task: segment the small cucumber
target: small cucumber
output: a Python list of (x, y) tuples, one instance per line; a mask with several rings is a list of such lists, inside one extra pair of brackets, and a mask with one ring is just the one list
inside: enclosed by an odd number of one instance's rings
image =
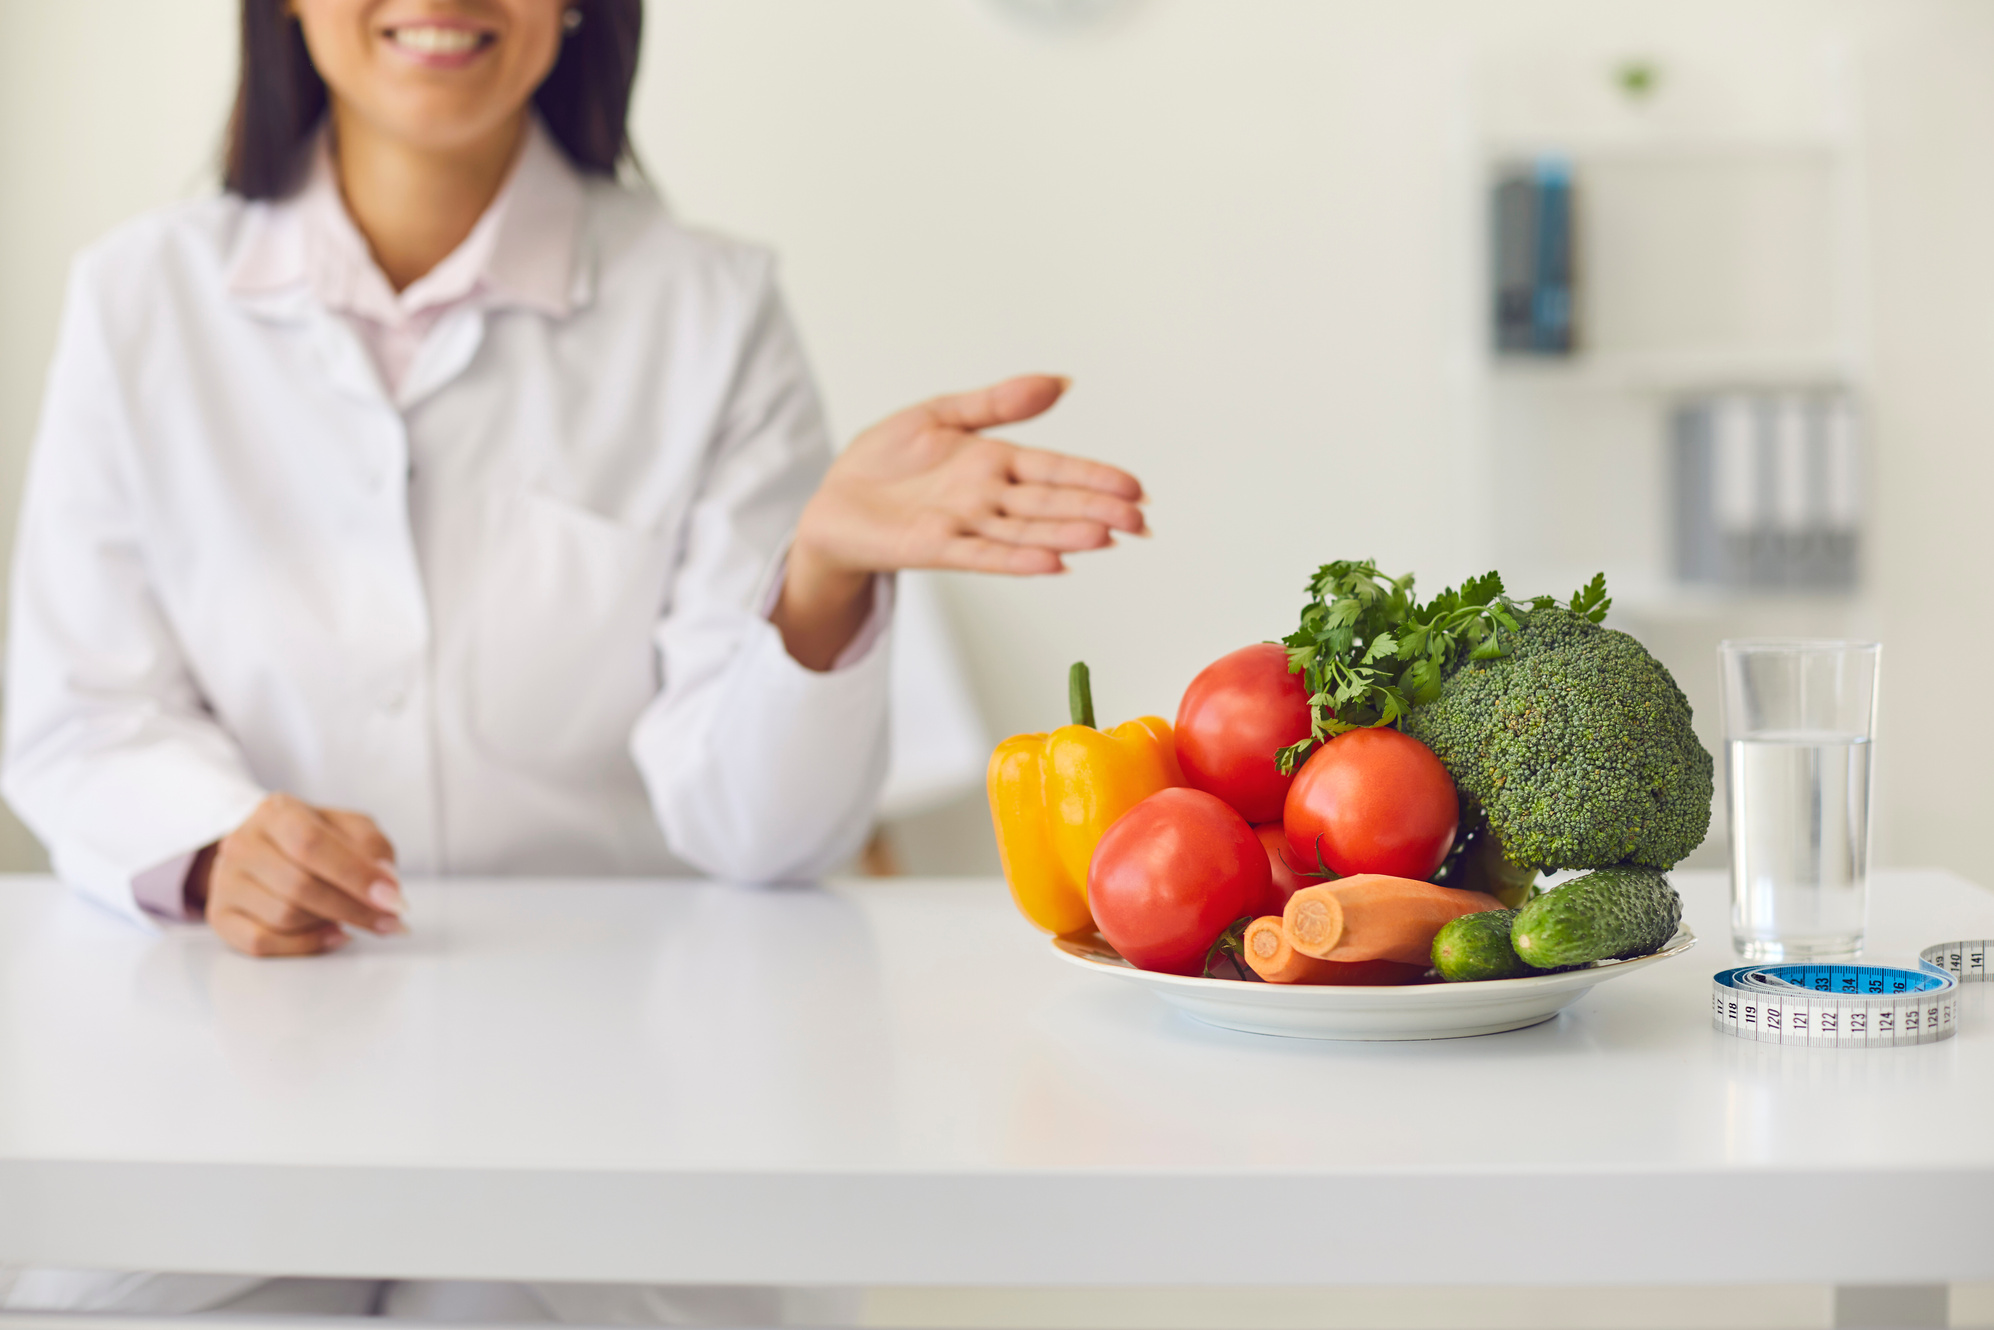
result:
[(1461, 916), (1446, 923), (1435, 936), (1431, 952), (1432, 963), (1442, 977), (1449, 981), (1471, 981), (1505, 979), (1532, 973), (1532, 968), (1518, 957), (1511, 943), (1511, 928), (1519, 912), (1513, 909), (1499, 909)]
[(1681, 918), (1681, 900), (1660, 870), (1618, 865), (1588, 873), (1527, 902), (1512, 923), (1511, 941), (1517, 955), (1527, 964), (1539, 968), (1585, 964), (1596, 960), (1647, 955), (1661, 948), (1675, 934)]

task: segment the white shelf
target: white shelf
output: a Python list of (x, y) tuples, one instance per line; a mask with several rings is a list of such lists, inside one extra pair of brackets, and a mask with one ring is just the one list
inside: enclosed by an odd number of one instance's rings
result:
[(1573, 130), (1537, 133), (1506, 133), (1482, 139), (1482, 155), (1491, 162), (1531, 161), (1540, 158), (1564, 159), (1581, 166), (1587, 162), (1629, 160), (1704, 160), (1724, 158), (1752, 160), (1774, 158), (1833, 158), (1851, 153), (1852, 139), (1847, 133), (1781, 134), (1738, 134), (1688, 133), (1657, 128), (1652, 130)]
[(1782, 388), (1856, 385), (1862, 377), (1858, 358), (1850, 353), (1825, 350), (1764, 351), (1716, 350), (1671, 352), (1580, 352), (1566, 357), (1489, 353), (1487, 364), (1494, 382), (1590, 391), (1646, 391), (1666, 393), (1747, 388)]
[(1845, 613), (1864, 604), (1860, 589), (1826, 590), (1804, 588), (1733, 590), (1676, 583), (1665, 588), (1616, 597), (1608, 623), (1619, 617), (1657, 623), (1692, 623), (1732, 618), (1745, 613), (1759, 618), (1770, 612), (1812, 609)]

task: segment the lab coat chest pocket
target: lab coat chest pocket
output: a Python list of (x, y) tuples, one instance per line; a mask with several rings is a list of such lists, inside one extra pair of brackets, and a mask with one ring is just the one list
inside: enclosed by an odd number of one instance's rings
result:
[(662, 535), (624, 525), (576, 505), (524, 487), (499, 492), (490, 504), (472, 645), (472, 725), (495, 753), (537, 769), (584, 781), (626, 762), (630, 729), (659, 686), (653, 632), (663, 606), (671, 561), (671, 543)]

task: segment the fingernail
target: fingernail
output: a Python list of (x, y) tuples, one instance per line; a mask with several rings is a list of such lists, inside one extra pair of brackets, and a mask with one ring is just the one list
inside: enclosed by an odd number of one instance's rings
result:
[(408, 927), (397, 917), (393, 915), (384, 915), (377, 919), (373, 927), (375, 933), (382, 936), (391, 936), (405, 934), (409, 931)]
[(396, 885), (388, 881), (380, 881), (371, 885), (368, 892), (368, 900), (378, 907), (398, 916), (407, 914), (407, 901)]
[(332, 951), (344, 947), (352, 941), (351, 935), (336, 927), (327, 931), (322, 938), (322, 951)]
[(397, 865), (391, 860), (381, 859), (375, 861), (374, 865), (377, 871), (390, 881), (398, 883), (399, 877)]

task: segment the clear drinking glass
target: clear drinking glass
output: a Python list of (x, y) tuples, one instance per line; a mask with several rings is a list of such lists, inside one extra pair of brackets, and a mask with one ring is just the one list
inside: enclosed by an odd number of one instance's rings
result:
[(1870, 641), (1742, 640), (1720, 643), (1725, 770), (1730, 830), (1732, 929), (1735, 948), (1747, 960), (1786, 960), (1858, 953), (1862, 948), (1866, 923), (1871, 768), (1880, 645)]

